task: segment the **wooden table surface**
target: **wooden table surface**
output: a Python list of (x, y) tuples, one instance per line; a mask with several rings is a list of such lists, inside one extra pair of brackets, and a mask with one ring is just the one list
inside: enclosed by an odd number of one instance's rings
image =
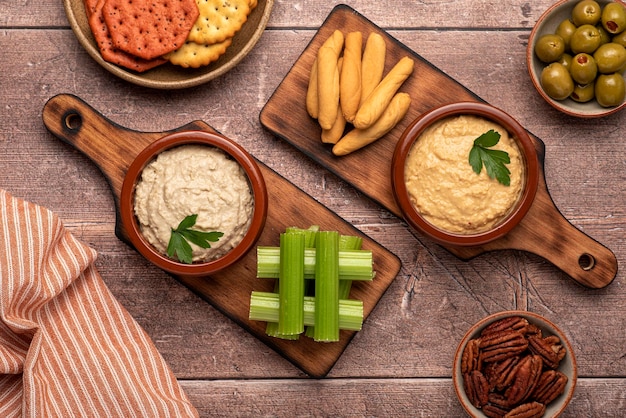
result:
[[(159, 91), (132, 85), (109, 74), (86, 54), (71, 31), (60, 0), (0, 1), (0, 189), (54, 210), (74, 234), (99, 252), (97, 267), (110, 289), (152, 338), (202, 416), (464, 416), (451, 384), (451, 368), (455, 347), (472, 323), (491, 313), (511, 309), (534, 311), (557, 323), (570, 338), (578, 361), (579, 379), (574, 397), (563, 417), (613, 417), (626, 415), (626, 277), (621, 269), (612, 284), (600, 290), (585, 289), (544, 259), (521, 251), (498, 251), (465, 262), (409, 229), (405, 223), (267, 131), (259, 123), (259, 113), (337, 2), (276, 0), (267, 30), (251, 53), (231, 72), (205, 85), (181, 91)], [(166, 131), (200, 119), (242, 144), (257, 158), (400, 257), (402, 270), (326, 378), (312, 379), (173, 278), (154, 267), (114, 236), (114, 202), (105, 178), (85, 156), (52, 136), (42, 124), (41, 111), (47, 100), (58, 93), (74, 93), (119, 125), (142, 131)], [(548, 190), (561, 213), (576, 227), (614, 251), (620, 265), (626, 260), (626, 150), (624, 112), (596, 120), (573, 119), (552, 109), (535, 93), (525, 68), (525, 53), (531, 26), (552, 1), (480, 0), (403, 2), (354, 0), (345, 2), (487, 102), (507, 111), (546, 144), (545, 172)]]

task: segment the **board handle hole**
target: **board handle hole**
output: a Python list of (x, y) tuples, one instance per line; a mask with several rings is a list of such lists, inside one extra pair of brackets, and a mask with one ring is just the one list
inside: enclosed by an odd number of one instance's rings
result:
[(80, 114), (73, 112), (69, 112), (65, 114), (64, 119), (65, 128), (70, 130), (71, 131), (75, 131), (79, 130), (82, 125), (82, 118)]
[(593, 269), (595, 265), (595, 259), (591, 254), (585, 253), (579, 257), (578, 262), (579, 266), (585, 271), (589, 271)]

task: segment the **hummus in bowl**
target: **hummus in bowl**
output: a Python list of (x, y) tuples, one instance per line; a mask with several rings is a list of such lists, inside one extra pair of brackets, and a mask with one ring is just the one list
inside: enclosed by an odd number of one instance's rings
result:
[[(463, 245), (481, 245), (503, 236), (519, 223), (530, 207), (536, 193), (538, 181), (538, 162), (535, 148), (527, 132), (509, 115), (489, 105), (476, 102), (469, 102), (446, 105), (427, 112), (411, 124), (402, 135), (395, 149), (392, 164), (392, 179), (394, 195), (404, 218), (412, 226), (440, 244)], [(498, 159), (506, 155), (506, 161), (496, 165), (495, 174), (487, 170), (487, 166)], [(477, 147), (478, 137), (491, 138), (492, 142), (487, 146)], [(476, 158), (480, 166), (475, 168)]]
[[(267, 213), (267, 193), (262, 174), (254, 159), (240, 145), (218, 134), (199, 131), (188, 131), (168, 135), (154, 142), (138, 155), (129, 168), (122, 186), (120, 209), (122, 223), (133, 246), (150, 261), (166, 271), (183, 276), (204, 276), (212, 274), (236, 262), (248, 252), (257, 240), (264, 226)], [(208, 249), (198, 245), (191, 240), (185, 239), (191, 248), (190, 261), (185, 262), (178, 256), (167, 253), (170, 239), (183, 220), (194, 215), (196, 220), (188, 229), (205, 233), (219, 233), (209, 243)]]

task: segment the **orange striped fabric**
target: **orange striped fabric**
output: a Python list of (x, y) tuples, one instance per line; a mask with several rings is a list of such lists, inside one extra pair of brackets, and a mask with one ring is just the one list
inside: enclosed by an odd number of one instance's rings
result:
[(173, 374), (148, 336), (109, 291), (94, 266), (96, 252), (78, 241), (63, 226), (58, 217), (45, 208), (14, 197), (0, 189), (0, 417), (194, 417), (199, 415), (185, 395)]

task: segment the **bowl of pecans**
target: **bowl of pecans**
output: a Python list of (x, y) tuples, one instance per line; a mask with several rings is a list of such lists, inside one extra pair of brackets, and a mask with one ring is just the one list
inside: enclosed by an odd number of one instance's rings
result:
[(574, 352), (564, 333), (554, 324), (540, 315), (525, 311), (503, 311), (486, 317), (471, 327), (465, 335), (458, 347), (454, 358), (453, 381), (456, 394), (465, 411), (472, 417), (557, 417), (563, 412), (573, 396), (577, 378), (577, 367)]

